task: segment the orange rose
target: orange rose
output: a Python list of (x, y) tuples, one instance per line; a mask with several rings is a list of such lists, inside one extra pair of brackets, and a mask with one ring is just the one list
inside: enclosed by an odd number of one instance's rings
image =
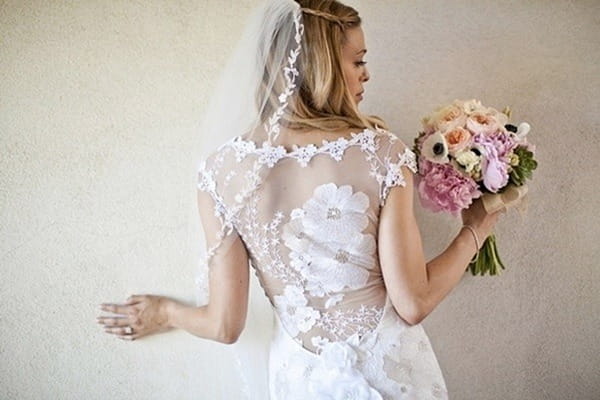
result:
[(471, 133), (467, 130), (461, 127), (457, 127), (450, 130), (444, 134), (445, 137), (448, 144), (449, 152), (454, 155), (466, 147), (469, 142), (471, 138)]

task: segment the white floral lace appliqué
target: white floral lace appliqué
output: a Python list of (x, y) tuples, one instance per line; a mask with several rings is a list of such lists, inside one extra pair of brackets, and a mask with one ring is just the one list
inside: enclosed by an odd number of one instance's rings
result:
[(317, 399), (346, 399), (369, 400), (383, 400), (381, 394), (370, 385), (358, 368), (359, 358), (365, 358), (359, 347), (358, 335), (354, 335), (346, 341), (328, 342), (321, 347), (319, 362), (312, 370), (311, 379), (308, 384), (308, 392)]
[[(290, 265), (299, 272), (306, 281), (306, 288), (312, 296), (328, 296), (347, 288), (358, 288), (365, 285), (369, 276), (369, 271), (375, 263), (374, 256), (376, 247), (373, 235), (361, 233), (368, 225), (367, 209), (369, 205), (368, 197), (362, 192), (353, 193), (350, 185), (337, 187), (333, 182), (319, 186), (315, 189), (312, 197), (304, 204), (303, 209), (294, 209), (290, 222), (284, 226), (282, 237), (286, 246), (290, 249)], [(328, 306), (332, 306), (341, 300), (343, 296), (338, 295), (328, 301)]]
[(300, 332), (306, 332), (310, 330), (320, 316), (320, 313), (312, 308), (307, 306), (308, 302), (307, 298), (304, 296), (302, 288), (290, 285), (285, 287), (283, 295), (278, 296), (274, 296), (275, 307), (279, 310), (279, 314), (283, 324), (292, 336), (296, 336)]

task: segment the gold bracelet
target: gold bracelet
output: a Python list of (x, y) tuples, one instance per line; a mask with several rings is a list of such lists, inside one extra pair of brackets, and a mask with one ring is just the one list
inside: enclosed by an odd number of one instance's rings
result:
[(473, 227), (465, 224), (466, 225), (463, 225), (464, 228), (468, 228), (471, 232), (473, 236), (476, 243), (477, 251), (476, 255), (475, 255), (474, 259), (471, 260), (471, 262), (473, 262), (477, 261), (479, 253), (480, 246), (478, 237)]

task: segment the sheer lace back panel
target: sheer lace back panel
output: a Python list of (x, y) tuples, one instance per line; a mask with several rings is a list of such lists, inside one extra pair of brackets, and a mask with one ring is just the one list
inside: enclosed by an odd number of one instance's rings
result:
[(216, 261), (213, 257), (218, 251), (226, 251), (226, 244), (239, 235), (245, 245), (256, 275), (288, 334), (310, 352), (317, 352), (323, 342), (343, 340), (354, 334), (362, 335), (376, 328), (381, 318), (386, 299), (386, 292), (377, 255), (377, 237), (379, 213), (391, 186), (405, 184), (401, 167), (405, 166), (416, 172), (415, 154), (392, 134), (383, 130), (373, 131), (368, 129), (332, 141), (287, 149), (281, 146), (257, 145), (240, 137), (230, 140), (207, 158), (200, 168), (198, 188), (210, 195), (215, 212), (214, 235), (208, 242), (208, 256), (206, 261), (212, 269)]

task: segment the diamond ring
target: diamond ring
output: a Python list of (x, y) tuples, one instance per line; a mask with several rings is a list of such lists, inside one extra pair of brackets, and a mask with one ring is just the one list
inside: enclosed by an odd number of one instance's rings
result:
[(131, 326), (127, 326), (126, 328), (125, 326), (125, 333), (129, 335), (133, 333), (133, 330)]

